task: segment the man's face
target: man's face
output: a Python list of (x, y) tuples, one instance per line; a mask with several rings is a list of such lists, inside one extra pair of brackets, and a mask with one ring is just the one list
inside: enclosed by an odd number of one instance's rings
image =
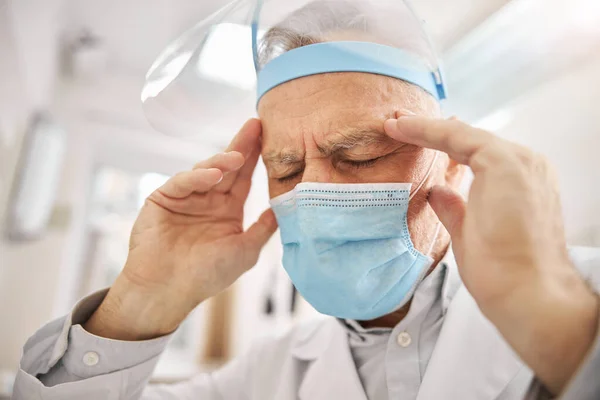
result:
[[(383, 130), (384, 121), (389, 118), (396, 118), (398, 111), (407, 110), (417, 114), (438, 117), (439, 110), (433, 99), (421, 90), (396, 79), (372, 74), (358, 73), (330, 73), (300, 78), (283, 84), (266, 93), (259, 103), (259, 115), (263, 126), (262, 155), (268, 173), (270, 197), (274, 197), (292, 190), (299, 182), (344, 183), (381, 183), (400, 182), (413, 183), (413, 189), (423, 180), (434, 158), (433, 151), (402, 143), (389, 138)], [(447, 155), (440, 155), (429, 179), (410, 204), (409, 213), (409, 225), (415, 246), (420, 250), (427, 245), (427, 236), (431, 242), (437, 219), (426, 203), (427, 190), (435, 184), (456, 184), (447, 180), (448, 172), (457, 165), (448, 161)]]

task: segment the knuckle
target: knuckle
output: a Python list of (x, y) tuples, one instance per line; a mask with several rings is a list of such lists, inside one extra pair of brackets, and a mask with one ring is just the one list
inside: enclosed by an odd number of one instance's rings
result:
[(158, 195), (158, 191), (153, 191), (144, 201), (144, 205), (143, 203), (142, 209), (148, 208), (156, 199), (156, 198)]
[(531, 150), (525, 147), (519, 146), (516, 152), (517, 158), (522, 167), (529, 171), (533, 173), (540, 173), (545, 174), (551, 170), (551, 164), (546, 156), (540, 153)]
[(537, 160), (535, 159), (537, 158), (535, 153), (534, 153), (529, 149), (525, 147), (519, 145), (515, 145), (515, 150), (514, 152), (521, 163), (526, 166), (531, 166), (535, 164)]
[(208, 168), (213, 165), (222, 157), (223, 153), (219, 153), (214, 155), (209, 158), (204, 160), (197, 163), (193, 166), (193, 169)]
[(213, 157), (210, 157), (210, 158), (200, 161), (195, 164), (194, 163), (193, 169), (205, 168), (208, 163), (210, 163)]
[(535, 157), (536, 163), (539, 167), (541, 167), (545, 169), (551, 169), (551, 164), (547, 156), (543, 154), (539, 153), (535, 153)]
[(422, 133), (422, 135), (426, 140), (430, 140), (436, 136), (436, 133), (439, 129), (440, 124), (439, 121), (434, 121), (436, 122), (432, 123), (421, 124), (420, 129)]
[(453, 119), (448, 122), (450, 127), (455, 131), (461, 131), (470, 126), (458, 119)]
[(491, 149), (487, 147), (483, 147), (483, 148), (473, 154), (470, 161), (471, 168), (475, 171), (481, 171), (487, 169), (488, 165), (493, 164), (496, 157), (494, 153)]
[(182, 172), (178, 173), (166, 183), (172, 186), (175, 190), (179, 190), (186, 189), (191, 186), (190, 182), (189, 181), (187, 172)]
[(168, 180), (167, 183), (172, 182), (170, 183), (176, 182), (180, 180), (185, 176), (186, 172), (185, 172), (182, 171), (177, 173)]
[(450, 145), (449, 140), (451, 135), (446, 134), (448, 129), (446, 123), (453, 125), (455, 121), (436, 120), (435, 122), (426, 124), (422, 127), (423, 136), (427, 142), (432, 143), (436, 143), (443, 147)]
[(448, 131), (447, 136), (450, 138), (460, 137), (464, 137), (475, 129), (470, 125), (462, 121), (456, 119), (447, 122), (449, 127), (445, 130)]
[(515, 163), (511, 161), (513, 157), (511, 153), (507, 151), (498, 141), (490, 141), (482, 146), (471, 158), (471, 165), (474, 170), (486, 170), (499, 171), (503, 170), (514, 169)]
[(460, 148), (461, 143), (463, 143), (465, 139), (464, 138), (464, 131), (457, 128), (452, 130), (447, 134), (442, 137), (442, 144), (446, 147), (450, 149), (455, 149)]
[(556, 170), (553, 165), (550, 161), (547, 156), (539, 153), (536, 153), (536, 170), (542, 175), (546, 176), (547, 180), (552, 181), (557, 181), (558, 179)]

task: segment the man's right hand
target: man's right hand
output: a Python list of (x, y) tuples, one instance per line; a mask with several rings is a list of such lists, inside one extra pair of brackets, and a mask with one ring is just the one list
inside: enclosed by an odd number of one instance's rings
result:
[(165, 335), (175, 330), (183, 320), (198, 304), (225, 289), (256, 263), (261, 249), (278, 227), (271, 209), (264, 212), (258, 221), (244, 233), (243, 228), (243, 207), (251, 187), (251, 178), (260, 154), (261, 125), (259, 120), (252, 119), (247, 122), (234, 139), (226, 152), (199, 163), (190, 171), (179, 173), (148, 197), (132, 230), (128, 259), (124, 268), (100, 306), (83, 326), (87, 331), (99, 336), (123, 340), (143, 340)]

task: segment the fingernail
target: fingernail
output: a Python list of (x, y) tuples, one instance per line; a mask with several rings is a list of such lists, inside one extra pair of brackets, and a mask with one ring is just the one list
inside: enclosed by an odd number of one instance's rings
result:
[(387, 132), (395, 132), (399, 129), (397, 129), (397, 124), (398, 120), (396, 119), (389, 119), (384, 122), (384, 130)]
[(206, 171), (214, 171), (218, 172), (220, 176), (217, 182), (218, 183), (222, 181), (224, 177), (224, 175), (222, 171), (220, 169), (216, 168), (210, 168)]
[(406, 117), (410, 117), (417, 116), (417, 114), (409, 110), (403, 109), (402, 110), (398, 110), (396, 113), (396, 118), (400, 119), (401, 118)]
[(240, 162), (238, 167), (235, 168), (241, 168), (241, 166), (243, 166), (247, 157), (242, 154), (241, 152), (237, 151), (230, 151), (223, 154), (226, 156), (230, 156), (234, 154), (241, 156), (241, 162)]

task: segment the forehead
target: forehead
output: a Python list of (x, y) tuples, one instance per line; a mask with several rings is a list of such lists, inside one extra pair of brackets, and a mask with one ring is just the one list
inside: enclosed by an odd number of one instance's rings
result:
[(402, 109), (414, 110), (420, 89), (393, 78), (365, 73), (344, 73), (322, 74), (300, 78), (283, 84), (273, 89), (264, 95), (259, 104), (259, 113), (263, 126), (263, 148), (280, 148), (290, 144), (295, 140), (300, 140), (304, 133), (310, 133), (315, 140), (327, 139), (328, 136), (349, 128), (358, 128), (366, 130), (381, 130), (384, 120), (393, 117), (396, 111)]

